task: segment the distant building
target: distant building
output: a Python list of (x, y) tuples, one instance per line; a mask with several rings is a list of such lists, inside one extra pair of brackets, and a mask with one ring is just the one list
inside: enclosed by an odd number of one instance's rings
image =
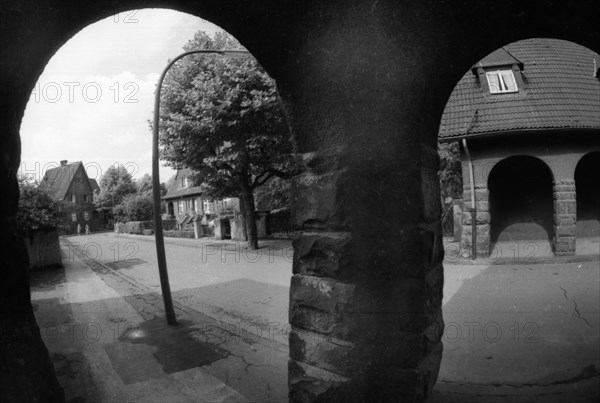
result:
[(598, 178), (600, 166), (600, 56), (593, 51), (573, 43), (554, 39), (530, 39), (509, 44), (485, 57), (463, 76), (452, 92), (442, 117), (439, 132), (439, 142), (460, 142), (463, 178), (463, 205), (461, 249), (465, 255), (475, 242), (478, 256), (487, 256), (499, 241), (549, 242), (555, 255), (571, 255), (577, 252), (576, 238), (598, 237), (600, 232), (600, 188)]
[(239, 207), (239, 203), (237, 198), (228, 198), (221, 200), (211, 200), (202, 196), (201, 188), (192, 186), (190, 178), (192, 173), (190, 169), (178, 169), (174, 182), (169, 187), (167, 193), (163, 198), (167, 205), (167, 213), (169, 217), (178, 218), (183, 218), (183, 216), (202, 215), (216, 215), (222, 207), (229, 206)]
[(89, 179), (82, 162), (68, 163), (67, 160), (62, 160), (59, 167), (47, 170), (42, 181), (38, 187), (47, 193), (55, 199), (70, 202), (71, 209), (62, 226), (61, 231), (68, 234), (73, 234), (77, 232), (77, 227), (79, 224), (83, 232), (87, 224), (92, 232), (93, 231), (106, 228), (106, 222), (105, 212), (96, 209), (93, 203), (93, 195), (100, 189), (95, 179)]

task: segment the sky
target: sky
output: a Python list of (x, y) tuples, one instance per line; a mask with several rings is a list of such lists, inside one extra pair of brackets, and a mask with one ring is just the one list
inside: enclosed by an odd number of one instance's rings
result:
[[(152, 119), (154, 104), (154, 90), (160, 74), (169, 60), (183, 52), (182, 48), (199, 29), (211, 35), (222, 29), (206, 21), (191, 15), (164, 9), (144, 9), (124, 12), (94, 23), (83, 29), (61, 47), (47, 64), (32, 93), (21, 124), (22, 153), (20, 171), (31, 178), (41, 180), (46, 170), (58, 166), (60, 160), (82, 161), (91, 178), (99, 179), (109, 166), (123, 165), (137, 180), (146, 173), (151, 174), (152, 134), (148, 121)], [(160, 180), (165, 183), (176, 171), (161, 164)]]

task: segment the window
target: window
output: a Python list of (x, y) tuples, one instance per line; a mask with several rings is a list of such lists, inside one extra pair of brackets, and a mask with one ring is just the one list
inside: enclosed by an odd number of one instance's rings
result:
[(185, 201), (181, 200), (178, 203), (178, 214), (182, 214), (185, 211), (184, 202)]
[(71, 196), (71, 202), (75, 203), (76, 201), (76, 196), (77, 195), (73, 194)]
[(83, 202), (88, 202), (88, 196), (87, 194), (83, 194)]
[(77, 214), (75, 211), (73, 214), (72, 212), (71, 219), (72, 217), (72, 222), (77, 222)]
[(89, 213), (90, 212), (86, 211), (84, 213), (84, 219), (85, 221), (89, 221)]
[(505, 70), (487, 71), (486, 75), (490, 91), (491, 94), (506, 93), (517, 92), (518, 90), (517, 84), (512, 70), (508, 69), (503, 69)]

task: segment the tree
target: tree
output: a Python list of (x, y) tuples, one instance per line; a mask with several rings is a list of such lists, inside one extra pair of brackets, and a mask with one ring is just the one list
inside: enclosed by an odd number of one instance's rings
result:
[[(205, 196), (210, 198), (239, 197), (248, 236), (248, 247), (254, 249), (258, 248), (255, 221), (254, 190), (273, 177), (289, 178), (294, 172), (293, 144), (274, 82), (253, 57), (231, 58), (214, 55), (193, 55), (184, 59), (174, 66), (165, 80), (163, 96), (161, 100), (160, 133), (161, 158), (170, 166), (176, 168), (187, 167), (196, 172), (192, 179), (197, 186), (201, 186)], [(201, 31), (184, 47), (185, 51), (197, 49), (240, 49), (241, 45), (227, 33), (217, 33), (213, 39)]]
[(259, 206), (265, 206), (261, 208), (278, 209), (289, 207), (291, 202), (291, 181), (277, 177), (273, 177), (262, 186), (256, 190), (255, 197), (256, 204)]
[[(138, 190), (138, 194), (143, 195), (152, 195), (153, 184), (152, 179), (152, 175), (146, 173), (138, 180), (137, 184)], [(168, 189), (166, 183), (162, 182), (160, 185), (160, 193), (161, 197), (165, 195)]]
[(153, 215), (153, 203), (152, 196), (147, 194), (142, 195), (138, 194), (131, 194), (124, 197), (123, 201), (115, 207), (114, 212), (116, 221), (122, 222), (133, 221), (147, 221), (152, 219)]
[(448, 143), (438, 143), (438, 151), (440, 158), (440, 169), (439, 174), (441, 191), (443, 200), (448, 197), (457, 198), (462, 198), (462, 173), (459, 147), (457, 142), (450, 142)]
[(48, 231), (58, 228), (63, 221), (65, 216), (65, 203), (54, 199), (35, 185), (24, 180), (19, 179), (20, 195), (17, 217), (17, 223), (23, 232), (30, 235), (37, 230)]
[(125, 196), (137, 193), (137, 188), (130, 174), (124, 166), (110, 166), (107, 170), (101, 177), (99, 182), (100, 192), (94, 196), (94, 202), (97, 207), (114, 207), (122, 202)]

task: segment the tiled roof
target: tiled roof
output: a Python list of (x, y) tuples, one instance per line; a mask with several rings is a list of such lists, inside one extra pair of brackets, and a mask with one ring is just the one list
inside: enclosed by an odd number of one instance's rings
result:
[(100, 188), (96, 180), (97, 179), (90, 178), (89, 181), (91, 187), (93, 192), (99, 192), (100, 190)]
[(40, 184), (40, 189), (44, 191), (57, 200), (63, 200), (67, 194), (71, 185), (71, 182), (75, 176), (81, 162), (75, 162), (75, 163), (48, 169), (44, 175), (44, 178)]
[(72, 181), (76, 173), (80, 167), (83, 169), (83, 165), (81, 161), (69, 164), (68, 164), (47, 170), (42, 181), (39, 186), (40, 189), (51, 195), (54, 199), (63, 200), (66, 196)]
[[(595, 75), (594, 67), (600, 65), (600, 56), (591, 50), (568, 41), (540, 38), (536, 38), (513, 43), (501, 48), (508, 54), (523, 63), (523, 77), (526, 82), (526, 89), (519, 88), (519, 93), (487, 94), (471, 69), (465, 74), (453, 90), (442, 116), (439, 132), (439, 139), (447, 141), (456, 138), (495, 133), (534, 130), (573, 129), (600, 129), (600, 78)], [(481, 66), (480, 61), (474, 68)]]
[(190, 177), (192, 173), (190, 169), (185, 168), (185, 169), (178, 170), (175, 179), (171, 185), (170, 185), (166, 195), (162, 197), (164, 200), (178, 198), (197, 196), (201, 195), (201, 187), (194, 187), (180, 188), (181, 178)]

